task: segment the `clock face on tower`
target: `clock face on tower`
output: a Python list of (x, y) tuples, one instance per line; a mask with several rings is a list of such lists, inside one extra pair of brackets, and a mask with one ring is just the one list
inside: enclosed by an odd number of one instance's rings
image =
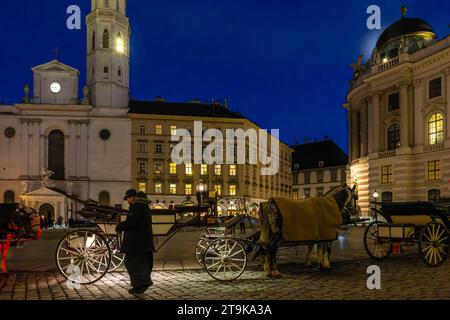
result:
[(59, 83), (55, 82), (51, 84), (50, 87), (51, 92), (56, 94), (60, 92), (61, 91), (61, 87)]

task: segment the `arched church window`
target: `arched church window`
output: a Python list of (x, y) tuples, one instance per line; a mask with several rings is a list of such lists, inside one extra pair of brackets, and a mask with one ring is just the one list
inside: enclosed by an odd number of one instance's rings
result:
[(107, 29), (105, 29), (103, 35), (103, 48), (108, 48), (110, 47), (109, 32)]
[(64, 142), (65, 137), (63, 133), (59, 130), (54, 130), (49, 134), (48, 141), (48, 169), (54, 173), (54, 174), (51, 178), (55, 180), (64, 180), (65, 178), (65, 140)]
[(95, 50), (96, 48), (96, 35), (95, 31), (93, 31), (92, 36), (92, 50)]
[(119, 32), (117, 36), (115, 47), (115, 48), (117, 52), (122, 54), (125, 53), (125, 44), (123, 35)]
[(4, 203), (7, 204), (14, 204), (15, 202), (15, 196), (14, 192), (9, 190), (4, 193)]
[(434, 145), (442, 143), (444, 138), (444, 119), (442, 113), (436, 113), (432, 115), (431, 116), (428, 121), (428, 137), (429, 145)]
[(102, 206), (110, 206), (110, 194), (106, 191), (102, 191), (99, 195), (99, 204)]
[(388, 130), (388, 150), (394, 150), (398, 148), (400, 143), (400, 126), (398, 123), (394, 123), (396, 124), (391, 125)]

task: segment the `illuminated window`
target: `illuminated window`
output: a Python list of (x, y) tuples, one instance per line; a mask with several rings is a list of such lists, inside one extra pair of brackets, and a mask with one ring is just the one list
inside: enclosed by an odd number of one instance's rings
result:
[(381, 183), (384, 184), (392, 183), (393, 181), (393, 169), (392, 165), (388, 165), (390, 166), (383, 166), (381, 169)]
[(396, 124), (391, 125), (388, 130), (388, 150), (394, 150), (398, 148), (400, 143), (400, 126), (398, 123), (394, 123)]
[(237, 192), (236, 185), (230, 185), (229, 188), (229, 195), (232, 196), (236, 196)]
[(221, 196), (221, 193), (222, 189), (221, 185), (215, 185), (214, 187), (214, 191), (218, 193), (216, 194), (219, 196)]
[(177, 131), (176, 133), (177, 129), (177, 126), (172, 125), (170, 129), (171, 133), (172, 136), (176, 135)]
[(185, 187), (185, 195), (192, 195), (192, 184), (186, 184)]
[(146, 125), (144, 124), (140, 124), (139, 129), (140, 134), (145, 135), (146, 133)]
[(206, 164), (202, 164), (201, 167), (201, 175), (208, 175), (208, 165)]
[(169, 193), (173, 195), (177, 194), (177, 185), (175, 184), (170, 184), (170, 186)]
[(139, 183), (138, 188), (140, 192), (146, 192), (147, 188), (147, 184), (145, 183)]
[(437, 78), (429, 82), (429, 99), (433, 99), (434, 98), (439, 97), (442, 95), (442, 91), (441, 78)]
[(155, 194), (159, 195), (162, 194), (162, 184), (160, 183), (155, 183)]
[(428, 127), (429, 145), (434, 145), (442, 143), (444, 139), (444, 124), (443, 115), (440, 113), (434, 113), (429, 119), (428, 123)]
[(222, 169), (221, 165), (215, 165), (215, 174), (216, 176), (220, 176), (222, 173)]
[(428, 181), (435, 181), (440, 180), (440, 162), (439, 160), (437, 161), (429, 161), (428, 164)]
[(139, 170), (139, 174), (146, 174), (147, 172), (147, 162), (145, 161), (139, 161), (138, 166)]
[(237, 166), (235, 165), (230, 165), (230, 170), (229, 175), (232, 176), (236, 176), (237, 174)]
[(163, 167), (163, 163), (159, 161), (157, 161), (154, 163), (155, 169), (155, 174), (159, 174), (158, 175), (162, 174)]
[(116, 50), (117, 52), (122, 54), (125, 53), (125, 45), (123, 37), (121, 33), (119, 31), (116, 41)]
[(176, 175), (177, 173), (177, 165), (174, 163), (170, 163), (170, 174), (172, 175)]
[(192, 164), (186, 164), (185, 167), (185, 174), (188, 175), (192, 175), (193, 173)]
[(155, 127), (155, 131), (156, 135), (162, 135), (163, 133), (163, 129), (162, 125), (156, 125)]

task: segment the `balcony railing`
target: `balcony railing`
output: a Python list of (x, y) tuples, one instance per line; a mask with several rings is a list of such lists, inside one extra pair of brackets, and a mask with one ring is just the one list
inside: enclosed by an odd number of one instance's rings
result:
[(396, 57), (378, 66), (378, 71), (381, 72), (391, 68), (399, 64), (400, 61), (399, 56)]
[(439, 144), (429, 145), (424, 146), (424, 152), (429, 152), (436, 151), (444, 149), (444, 143), (437, 143)]
[(386, 158), (395, 157), (396, 155), (396, 150), (388, 150), (390, 151), (381, 152), (379, 153), (378, 158), (383, 159), (381, 158)]

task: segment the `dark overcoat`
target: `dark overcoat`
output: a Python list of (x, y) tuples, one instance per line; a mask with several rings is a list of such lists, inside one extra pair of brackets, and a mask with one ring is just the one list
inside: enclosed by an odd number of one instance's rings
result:
[(154, 252), (154, 248), (152, 226), (152, 214), (147, 201), (139, 200), (130, 206), (126, 221), (118, 224), (116, 228), (116, 232), (124, 232), (121, 248), (121, 252), (127, 254), (137, 254)]

